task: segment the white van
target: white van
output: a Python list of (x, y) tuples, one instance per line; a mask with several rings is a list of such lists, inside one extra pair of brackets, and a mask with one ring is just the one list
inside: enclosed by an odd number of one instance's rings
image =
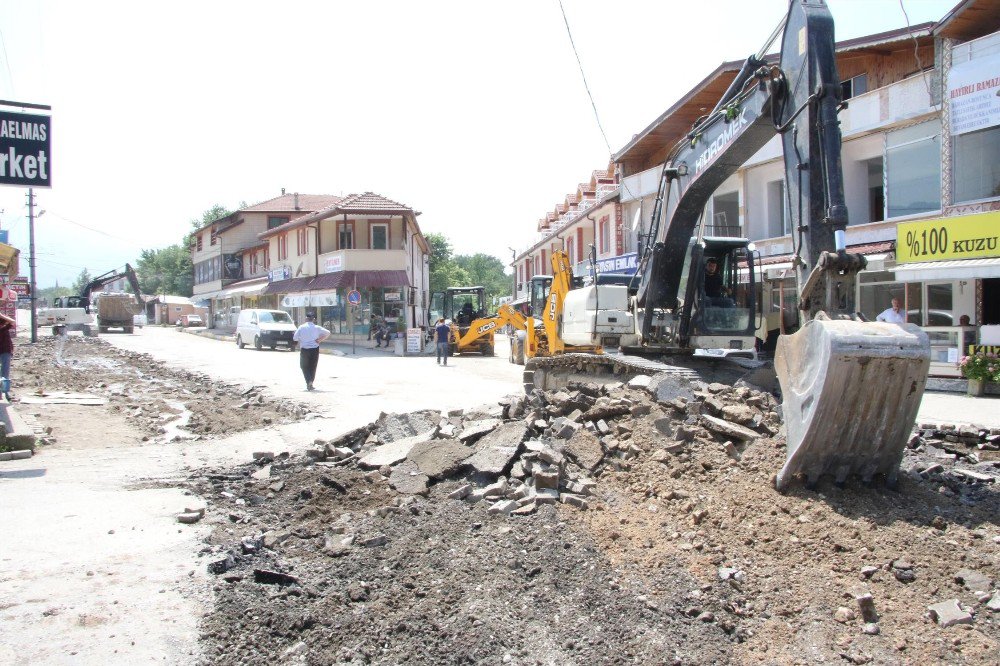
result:
[(293, 319), (286, 312), (279, 310), (253, 309), (240, 310), (235, 336), (236, 343), (241, 350), (248, 344), (253, 344), (256, 349), (260, 350), (266, 346), (273, 350), (280, 344), (286, 345), (289, 350), (294, 350), (297, 344), (293, 340), (293, 335), (297, 328)]

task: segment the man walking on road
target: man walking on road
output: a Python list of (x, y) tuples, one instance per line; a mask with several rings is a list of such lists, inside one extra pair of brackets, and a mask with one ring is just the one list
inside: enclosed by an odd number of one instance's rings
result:
[(300, 365), (306, 384), (307, 391), (314, 391), (314, 382), (319, 356), (319, 344), (331, 335), (329, 331), (315, 324), (315, 314), (309, 312), (306, 316), (306, 323), (297, 328), (292, 339), (300, 345)]
[(436, 340), (437, 364), (447, 366), (447, 362), (449, 351), (449, 339), (451, 330), (442, 317), (435, 326)]

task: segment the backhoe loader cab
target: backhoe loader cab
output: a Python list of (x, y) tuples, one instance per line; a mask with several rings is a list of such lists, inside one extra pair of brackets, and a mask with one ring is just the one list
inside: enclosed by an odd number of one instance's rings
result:
[[(452, 287), (442, 292), (432, 293), (430, 312), (431, 320), (435, 322), (441, 317), (450, 322), (452, 328), (451, 341), (453, 353), (478, 352), (491, 357), (494, 352), (494, 333), (495, 323), (482, 330), (477, 330), (470, 334), (470, 330), (475, 323), (488, 318), (488, 312), (486, 306), (485, 289), (481, 286), (471, 287)], [(488, 324), (481, 323), (476, 326), (477, 329)]]

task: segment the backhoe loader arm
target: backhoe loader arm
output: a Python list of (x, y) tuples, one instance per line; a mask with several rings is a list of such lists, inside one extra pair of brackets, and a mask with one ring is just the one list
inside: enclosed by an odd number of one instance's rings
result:
[(508, 324), (516, 329), (525, 330), (527, 326), (527, 320), (523, 315), (505, 304), (500, 306), (496, 315), (488, 318), (480, 318), (473, 321), (465, 335), (458, 338), (457, 334), (458, 326), (452, 326), (452, 336), (460, 348), (467, 347), (480, 338)]

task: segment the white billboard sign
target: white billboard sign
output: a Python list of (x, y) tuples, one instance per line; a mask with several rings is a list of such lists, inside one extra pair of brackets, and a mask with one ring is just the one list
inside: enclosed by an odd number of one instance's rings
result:
[(953, 66), (948, 75), (947, 85), (952, 135), (957, 135), (995, 126), (1000, 125), (1000, 65), (1000, 54), (976, 59)]

